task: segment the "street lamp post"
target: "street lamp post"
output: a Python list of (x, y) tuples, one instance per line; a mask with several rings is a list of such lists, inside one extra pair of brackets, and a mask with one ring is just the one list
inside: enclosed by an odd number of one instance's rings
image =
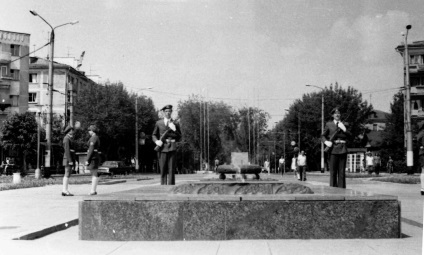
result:
[(407, 24), (406, 28), (405, 39), (404, 37), (405, 51), (404, 55), (405, 61), (405, 72), (406, 78), (405, 76), (406, 96), (406, 115), (407, 149), (407, 160), (408, 174), (412, 174), (413, 162), (412, 138), (411, 121), (411, 104), (410, 89), (411, 91), (409, 72), (409, 56), (407, 39), (408, 35), (408, 31), (410, 30), (412, 26)]
[(38, 111), (38, 115), (37, 132), (37, 167), (35, 171), (35, 179), (39, 179), (41, 178), (40, 161), (40, 134), (41, 116), (41, 109), (39, 113)]
[(54, 32), (56, 28), (70, 24), (71, 26), (79, 22), (77, 21), (64, 23), (64, 24), (54, 27), (53, 27), (41, 16), (33, 10), (29, 10), (32, 15), (40, 17), (51, 29), (50, 38), (50, 50), (49, 57), (50, 55), (49, 68), (49, 73), (48, 92), (49, 96), (48, 107), (48, 111), (46, 125), (46, 148), (45, 163), (45, 167), (51, 167), (51, 150), (52, 130), (53, 108), (53, 78), (54, 68), (53, 64), (54, 56), (54, 42), (55, 34)]
[[(321, 119), (321, 133), (324, 133), (324, 94), (322, 91), (322, 99)], [(321, 142), (321, 173), (324, 173), (325, 164), (324, 151), (324, 144), (325, 143)], [(307, 85), (305, 86), (315, 87), (321, 89), (323, 92), (324, 90), (324, 89), (318, 86), (314, 85)]]
[[(136, 149), (135, 154), (136, 154), (135, 159), (135, 169), (137, 173), (139, 170), (139, 139), (138, 134), (139, 136), (138, 129), (138, 96), (136, 93), (135, 104), (135, 151)], [(154, 87), (149, 87), (147, 88), (143, 88), (139, 90), (149, 90), (153, 88)]]

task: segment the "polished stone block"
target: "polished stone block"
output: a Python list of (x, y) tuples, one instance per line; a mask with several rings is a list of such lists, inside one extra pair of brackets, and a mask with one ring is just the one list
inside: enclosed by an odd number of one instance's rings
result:
[[(79, 220), (80, 240), (114, 240), (118, 241), (147, 240), (221, 240), (244, 239), (281, 239), (366, 238), (400, 238), (400, 204), (396, 197), (309, 184), (305, 183), (314, 194), (249, 194), (209, 195), (201, 193), (197, 194), (173, 194), (175, 188), (171, 186), (155, 186), (93, 197), (87, 197), (80, 203)], [(264, 183), (265, 187), (274, 186), (276, 182)]]

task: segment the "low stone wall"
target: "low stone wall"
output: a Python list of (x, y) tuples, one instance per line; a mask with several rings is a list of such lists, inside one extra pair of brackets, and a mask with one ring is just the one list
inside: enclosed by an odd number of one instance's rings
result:
[(81, 240), (129, 241), (152, 240), (220, 240), (243, 239), (293, 239), (358, 238), (400, 238), (400, 204), (396, 197), (372, 194), (323, 186), (305, 185), (312, 189), (315, 194), (226, 195), (172, 194), (172, 186), (161, 186), (147, 187), (103, 196), (87, 197), (80, 203), (79, 214), (79, 228)]

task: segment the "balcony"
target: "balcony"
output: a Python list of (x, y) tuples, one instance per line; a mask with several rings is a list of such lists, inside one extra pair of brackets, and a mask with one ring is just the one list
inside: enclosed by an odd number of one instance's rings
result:
[(6, 52), (0, 51), (0, 63), (10, 63), (11, 59), (11, 54), (10, 52)]
[(5, 74), (1, 73), (0, 75), (0, 79), (3, 80), (13, 80), (13, 78), (11, 74)]

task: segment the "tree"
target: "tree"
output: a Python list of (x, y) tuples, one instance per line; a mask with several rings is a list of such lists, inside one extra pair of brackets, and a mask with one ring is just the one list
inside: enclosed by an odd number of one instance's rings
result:
[(0, 132), (0, 142), (2, 146), (6, 149), (12, 150), (16, 152), (19, 158), (18, 164), (21, 166), (21, 170), (25, 172), (27, 169), (27, 157), (31, 154), (36, 153), (37, 143), (37, 123), (34, 114), (29, 112), (20, 114), (16, 113), (12, 114), (8, 116), (1, 127)]
[[(82, 122), (82, 130), (85, 130), (91, 124), (96, 124), (100, 130), (99, 135), (101, 138), (101, 151), (107, 158), (120, 160), (129, 158), (135, 154), (135, 101), (137, 96), (138, 104), (138, 113), (139, 125), (146, 134), (152, 133), (155, 121), (157, 120), (157, 113), (151, 99), (144, 96), (138, 96), (135, 94), (129, 94), (121, 82), (103, 85), (101, 84), (95, 84), (91, 86), (82, 87), (77, 97), (75, 108), (75, 120)], [(83, 151), (87, 149), (88, 132), (84, 131), (76, 131), (77, 151)]]
[[(322, 95), (324, 95), (324, 116), (325, 122), (331, 120), (331, 110), (336, 107), (340, 108), (342, 114), (341, 118), (343, 122), (347, 122), (349, 131), (353, 134), (348, 141), (350, 147), (362, 147), (360, 136), (364, 133), (365, 129), (364, 125), (369, 116), (373, 113), (373, 106), (362, 100), (362, 94), (352, 87), (344, 89), (336, 83), (319, 92), (310, 93), (303, 95), (302, 99), (296, 100), (290, 107), (287, 115), (284, 119), (282, 125), (277, 125), (277, 132), (282, 132), (286, 131), (288, 136), (288, 140), (293, 140), (297, 141), (300, 135), (300, 149), (308, 153), (308, 161), (315, 164), (310, 164), (313, 169), (320, 169), (320, 155), (321, 141), (320, 137), (322, 132), (321, 127), (321, 105)], [(298, 135), (299, 123), (300, 125), (300, 133)]]
[(381, 149), (381, 153), (385, 161), (387, 156), (391, 156), (394, 161), (401, 162), (405, 162), (405, 154), (406, 154), (404, 142), (405, 135), (404, 134), (404, 96), (401, 90), (393, 96), (393, 101), (390, 105), (391, 113), (387, 115), (387, 122), (386, 127), (382, 134), (383, 138)]

